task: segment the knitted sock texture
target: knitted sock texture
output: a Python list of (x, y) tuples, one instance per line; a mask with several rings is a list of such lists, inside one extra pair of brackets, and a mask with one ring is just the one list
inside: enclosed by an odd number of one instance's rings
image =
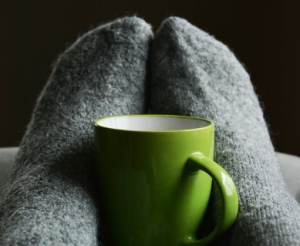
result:
[(98, 240), (101, 236), (101, 230), (97, 200), (96, 181), (94, 177), (93, 122), (99, 118), (116, 115), (145, 113), (146, 70), (149, 44), (153, 36), (150, 26), (142, 20), (136, 17), (126, 17), (98, 27), (81, 37), (63, 54), (59, 58), (47, 83), (38, 100), (31, 119), (21, 144), (6, 192), (5, 198), (1, 204), (0, 211), (0, 245), (104, 245)]
[[(156, 35), (152, 46), (151, 75), (151, 103), (150, 108), (152, 113), (196, 116), (213, 120), (215, 124), (215, 161), (225, 168), (234, 180), (239, 194), (239, 213), (236, 222), (229, 235), (230, 245), (300, 245), (300, 206), (287, 192), (276, 156), (274, 151), (263, 115), (248, 74), (229, 49), (213, 37), (195, 27), (183, 19), (172, 17), (163, 22)], [(216, 208), (222, 206), (220, 200), (214, 199)], [(214, 190), (215, 197), (218, 192)]]

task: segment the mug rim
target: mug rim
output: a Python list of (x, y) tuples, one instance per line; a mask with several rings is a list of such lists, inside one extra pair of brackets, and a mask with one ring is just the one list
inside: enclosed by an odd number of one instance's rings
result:
[[(211, 127), (215, 127), (213, 121), (203, 118), (193, 116), (175, 115), (155, 114), (133, 114), (131, 115), (123, 115), (111, 116), (98, 119), (94, 122), (94, 126), (100, 128), (107, 129), (115, 131), (127, 132), (148, 133), (172, 133), (197, 131), (207, 129)], [(210, 124), (200, 127), (183, 129), (175, 130), (164, 130), (160, 131), (152, 130), (137, 130), (121, 129), (109, 127), (101, 125), (98, 123), (111, 118), (120, 118), (123, 117), (155, 117), (176, 118), (183, 118), (204, 121)]]

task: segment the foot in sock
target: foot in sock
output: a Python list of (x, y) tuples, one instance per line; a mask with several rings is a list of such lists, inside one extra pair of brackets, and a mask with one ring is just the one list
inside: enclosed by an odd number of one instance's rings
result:
[(5, 196), (0, 208), (0, 245), (103, 245), (98, 241), (100, 226), (95, 188), (96, 184), (93, 178), (93, 122), (98, 118), (115, 115), (146, 113), (145, 98), (146, 67), (149, 43), (152, 38), (151, 27), (142, 20), (136, 17), (127, 17), (99, 27), (89, 32), (80, 38), (59, 58), (47, 83), (39, 98), (21, 145)]
[(153, 42), (151, 64), (151, 101), (150, 108), (152, 113), (184, 115), (191, 115), (210, 119), (214, 121), (216, 130), (215, 135), (215, 160), (230, 173), (238, 189), (240, 206), (237, 220), (229, 236), (230, 245), (300, 245), (300, 206), (288, 193), (285, 186), (259, 103), (251, 84), (249, 76), (243, 67), (228, 48), (211, 36), (180, 18), (172, 17), (165, 21), (159, 29)]

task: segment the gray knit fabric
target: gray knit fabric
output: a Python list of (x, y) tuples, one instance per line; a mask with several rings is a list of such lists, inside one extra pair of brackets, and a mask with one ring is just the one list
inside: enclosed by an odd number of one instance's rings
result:
[[(237, 220), (229, 237), (230, 245), (273, 245), (300, 245), (300, 206), (293, 197), (287, 192), (279, 166), (269, 135), (258, 100), (251, 84), (249, 76), (243, 67), (228, 48), (211, 36), (180, 18), (172, 17), (165, 21), (159, 29), (154, 39), (151, 65), (151, 113), (186, 115), (202, 117), (213, 120), (216, 126), (215, 143), (215, 160), (225, 168), (233, 178), (238, 190), (240, 207)], [(221, 245), (226, 245), (223, 240)]]
[(1, 205), (0, 220), (0, 245), (102, 245), (98, 240), (101, 236), (98, 209), (95, 187), (93, 160), (93, 122), (98, 118), (115, 115), (146, 113), (145, 97), (146, 67), (149, 43), (152, 38), (151, 27), (142, 20), (136, 17), (127, 17), (99, 27), (89, 32), (77, 40), (58, 60), (47, 84), (38, 100), (33, 115), (21, 144), (6, 193), (6, 197)]

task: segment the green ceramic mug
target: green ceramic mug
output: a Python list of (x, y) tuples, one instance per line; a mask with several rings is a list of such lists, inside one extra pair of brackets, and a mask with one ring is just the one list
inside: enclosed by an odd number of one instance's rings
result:
[[(214, 145), (214, 124), (209, 120), (192, 117), (164, 115), (132, 115), (105, 118), (97, 120), (95, 124), (95, 142), (96, 162), (104, 213), (107, 217), (107, 232), (113, 246), (167, 246), (192, 245), (197, 246), (209, 244), (231, 227), (236, 218), (238, 209), (238, 197), (234, 183), (226, 171), (213, 161)], [(208, 206), (211, 190), (212, 178), (219, 188), (223, 204), (220, 218), (215, 228), (209, 235), (202, 239), (198, 239), (195, 235), (201, 226)]]

